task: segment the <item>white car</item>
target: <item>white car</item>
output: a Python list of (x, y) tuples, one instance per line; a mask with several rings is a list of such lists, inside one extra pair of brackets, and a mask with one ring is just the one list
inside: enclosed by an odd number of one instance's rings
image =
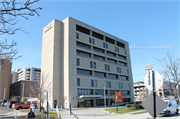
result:
[(167, 108), (163, 110), (163, 112), (159, 114), (162, 115), (166, 115), (171, 116), (173, 114), (178, 114), (178, 106), (176, 101), (172, 99), (168, 99), (170, 100), (165, 100), (163, 101), (167, 104)]

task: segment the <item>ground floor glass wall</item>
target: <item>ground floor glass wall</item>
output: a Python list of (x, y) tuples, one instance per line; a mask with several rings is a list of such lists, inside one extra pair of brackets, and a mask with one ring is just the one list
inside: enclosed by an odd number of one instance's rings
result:
[(93, 105), (93, 99), (79, 99), (78, 102), (78, 107), (92, 107)]

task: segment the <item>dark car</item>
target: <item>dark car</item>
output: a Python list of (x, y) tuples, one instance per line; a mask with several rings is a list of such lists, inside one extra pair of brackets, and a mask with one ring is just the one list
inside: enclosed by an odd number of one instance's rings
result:
[(19, 102), (20, 101), (11, 101), (8, 103), (8, 107), (11, 108), (13, 106), (11, 105)]

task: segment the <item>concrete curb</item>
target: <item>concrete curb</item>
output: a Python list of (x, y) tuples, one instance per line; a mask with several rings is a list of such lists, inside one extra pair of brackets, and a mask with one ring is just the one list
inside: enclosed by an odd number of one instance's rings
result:
[(148, 112), (143, 112), (146, 110), (142, 111), (137, 111), (124, 113), (119, 114), (107, 111), (103, 110), (105, 113), (110, 114), (122, 115), (126, 115), (130, 114), (131, 115), (136, 115), (132, 113), (140, 112), (146, 113)]

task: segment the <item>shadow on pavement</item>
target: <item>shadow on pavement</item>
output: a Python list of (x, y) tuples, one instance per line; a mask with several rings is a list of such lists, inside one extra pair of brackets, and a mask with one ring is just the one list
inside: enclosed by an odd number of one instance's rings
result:
[[(179, 117), (180, 116), (180, 112), (177, 116), (176, 114), (171, 115), (171, 117)], [(168, 117), (170, 116), (164, 115), (165, 116), (162, 115), (157, 117)]]
[(14, 116), (2, 115), (0, 115), (0, 119), (14, 119)]

